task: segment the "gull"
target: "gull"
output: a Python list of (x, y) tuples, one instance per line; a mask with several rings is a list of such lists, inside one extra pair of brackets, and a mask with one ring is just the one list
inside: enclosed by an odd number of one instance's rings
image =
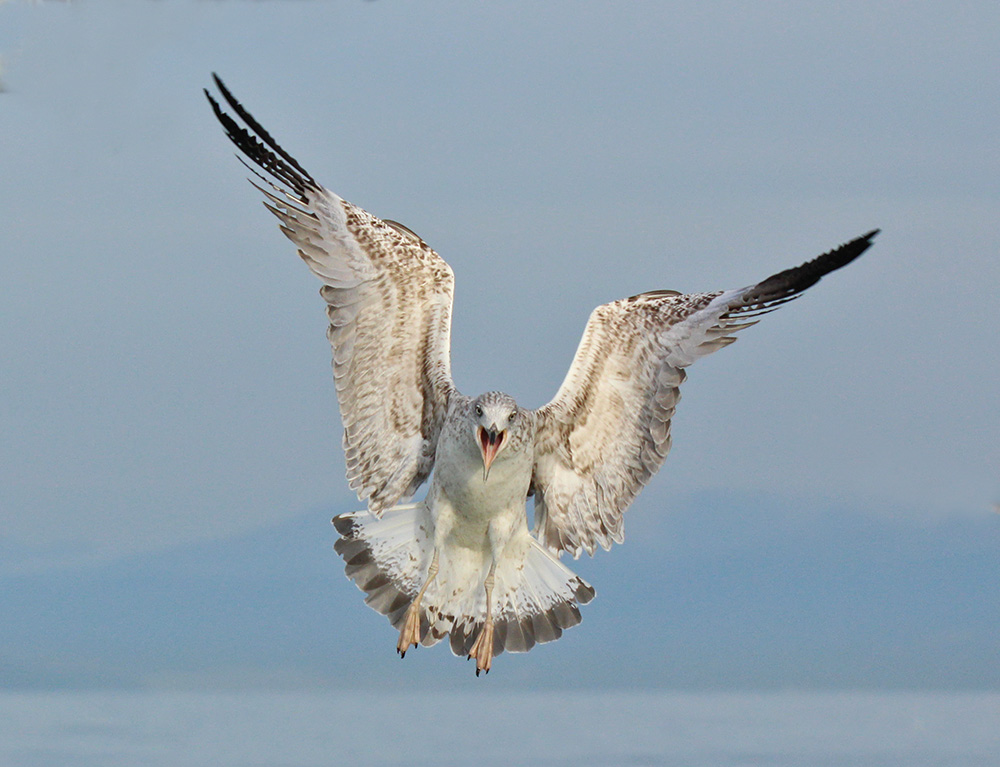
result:
[[(458, 391), (451, 376), (450, 341), (454, 275), (447, 263), (407, 226), (371, 215), (323, 186), (286, 152), (213, 74), (215, 84), (234, 117), (206, 89), (205, 94), (229, 138), (242, 153), (269, 210), (323, 287), (349, 485), (368, 508), (332, 519), (340, 538), (334, 547), (346, 562), (346, 573), (366, 595), (365, 601), (398, 629), (397, 653), (448, 638), (454, 654), (476, 660), (476, 676), (491, 669), (493, 658), (505, 650), (517, 653), (556, 639), (581, 620), (579, 606), (592, 600), (596, 591), (559, 560), (561, 552), (577, 557), (624, 541), (623, 514), (664, 461), (671, 444), (670, 427), (688, 365), (734, 341), (736, 334), (859, 256), (871, 245), (876, 229), (810, 261), (743, 288), (691, 294), (659, 289), (601, 305), (592, 312), (566, 378), (551, 401), (539, 409), (525, 409), (509, 395), (494, 390), (472, 398)], [(534, 527), (528, 530), (526, 501), (534, 502)], [(417, 503), (409, 499), (429, 480), (426, 497)]]

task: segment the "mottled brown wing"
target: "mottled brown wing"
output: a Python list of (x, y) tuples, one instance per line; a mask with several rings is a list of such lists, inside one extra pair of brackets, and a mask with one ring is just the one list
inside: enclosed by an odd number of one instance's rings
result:
[(870, 246), (876, 230), (798, 267), (777, 274), (753, 286), (730, 291), (683, 295), (669, 291), (647, 293), (603, 305), (593, 311), (566, 378), (553, 400), (538, 411), (532, 488), (535, 500), (535, 534), (543, 544), (556, 553), (566, 551), (576, 557), (623, 540), (623, 514), (645, 484), (661, 466), (671, 446), (670, 425), (685, 376), (684, 369), (699, 358), (735, 341), (734, 333), (755, 323), (758, 317), (791, 300), (828, 273), (853, 261)]
[(454, 387), (450, 369), (450, 329), (454, 279), (451, 268), (415, 234), (396, 222), (380, 220), (321, 186), (257, 123), (216, 77), (222, 96), (246, 127), (224, 112), (207, 90), (206, 95), (230, 139), (265, 175), (250, 168), (269, 188), (256, 185), (268, 200), (264, 204), (278, 217), (283, 233), (298, 247), (298, 253), (323, 284), (321, 294), (326, 301), (335, 381), (344, 431), (343, 439), (349, 484), (375, 515), (413, 493), (432, 471), (436, 443)]

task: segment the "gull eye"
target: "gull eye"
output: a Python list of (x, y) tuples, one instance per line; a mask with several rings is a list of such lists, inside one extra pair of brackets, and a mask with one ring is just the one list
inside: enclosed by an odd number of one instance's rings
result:
[(516, 419), (517, 414), (516, 410), (509, 415), (508, 420), (509, 423), (513, 423)]
[(481, 416), (483, 415), (483, 411), (481, 405), (477, 404), (475, 407), (475, 412), (477, 416)]

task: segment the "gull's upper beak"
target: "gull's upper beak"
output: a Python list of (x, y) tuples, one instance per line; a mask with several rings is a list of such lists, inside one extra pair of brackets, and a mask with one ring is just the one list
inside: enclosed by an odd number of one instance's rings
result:
[(506, 430), (499, 430), (493, 425), (488, 429), (478, 425), (477, 431), (477, 435), (482, 455), (484, 468), (483, 478), (484, 482), (487, 480), (491, 465), (499, 452), (503, 443), (506, 438)]

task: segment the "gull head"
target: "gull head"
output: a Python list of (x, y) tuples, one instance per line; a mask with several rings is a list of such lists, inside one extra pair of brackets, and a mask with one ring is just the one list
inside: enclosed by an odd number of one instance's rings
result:
[(489, 392), (476, 398), (471, 404), (474, 429), (474, 436), (480, 450), (483, 462), (483, 481), (487, 480), (491, 466), (499, 454), (507, 447), (511, 440), (511, 434), (521, 416), (519, 409), (513, 397), (501, 392)]

